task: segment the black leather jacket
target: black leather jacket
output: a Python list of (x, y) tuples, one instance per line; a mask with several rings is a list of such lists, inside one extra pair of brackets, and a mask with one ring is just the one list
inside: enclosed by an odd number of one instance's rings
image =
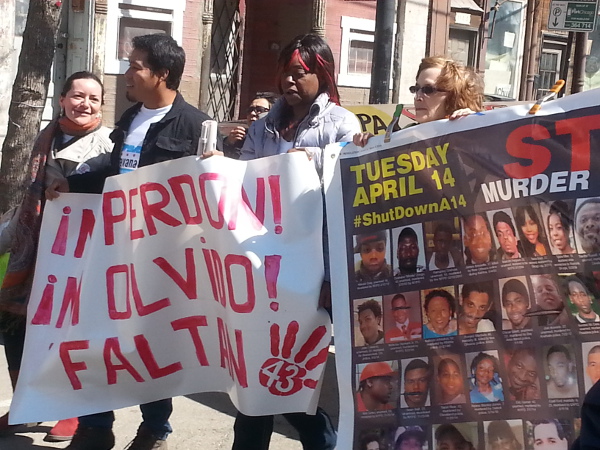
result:
[[(171, 108), (162, 120), (151, 125), (144, 139), (140, 156), (139, 167), (145, 166), (196, 154), (201, 131), (201, 124), (206, 120), (212, 120), (209, 116), (186, 102), (178, 92)], [(140, 110), (142, 103), (138, 103), (124, 112), (110, 136), (114, 144), (114, 148), (111, 154), (110, 165), (103, 170), (68, 177), (70, 191), (81, 193), (101, 193), (107, 177), (119, 174), (121, 152), (124, 141), (134, 117)], [(217, 138), (217, 146), (221, 149), (220, 140)]]

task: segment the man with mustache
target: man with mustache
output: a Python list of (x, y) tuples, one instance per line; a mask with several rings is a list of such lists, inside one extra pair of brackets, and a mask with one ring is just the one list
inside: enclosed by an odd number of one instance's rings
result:
[(404, 374), (404, 391), (403, 396), (404, 402), (408, 408), (414, 408), (428, 406), (429, 398), (428, 399), (431, 375), (431, 368), (428, 363), (421, 359), (414, 359), (405, 367)]
[(536, 306), (535, 304), (531, 309), (530, 314), (537, 316), (538, 325), (543, 326), (548, 326), (567, 325), (569, 322), (568, 314), (563, 301), (557, 281), (552, 275), (546, 274), (540, 275), (532, 275), (531, 279)]
[(515, 351), (510, 359), (508, 364), (509, 394), (509, 398), (514, 401), (540, 400), (540, 393), (538, 371), (535, 356), (532, 349), (522, 348)]
[(461, 293), (461, 303), (458, 321), (459, 331), (460, 335), (482, 332), (488, 332), (495, 331), (495, 327), (492, 321), (488, 319), (484, 319), (485, 314), (491, 309), (493, 302), (493, 289), (491, 283), (487, 282), (481, 282), (479, 283), (468, 283), (463, 285)]
[(600, 252), (600, 198), (589, 198), (581, 203), (576, 210), (575, 219), (575, 228), (577, 233), (583, 250), (587, 253), (595, 253)]

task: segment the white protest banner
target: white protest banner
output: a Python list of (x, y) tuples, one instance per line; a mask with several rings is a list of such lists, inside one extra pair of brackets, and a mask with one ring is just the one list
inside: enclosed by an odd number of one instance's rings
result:
[(66, 194), (46, 204), (33, 289), (29, 305), (24, 359), (11, 410), (11, 422), (20, 423), (67, 418), (139, 404), (173, 396), (206, 391), (227, 392), (240, 411), (253, 415), (315, 410), (330, 339), (330, 323), (326, 312), (317, 306), (323, 274), (322, 228), (322, 197), (319, 179), (312, 163), (302, 154), (291, 154), (245, 162), (215, 156), (205, 161), (191, 157), (141, 168), (132, 173), (108, 178), (102, 195)]
[(600, 184), (600, 105), (600, 89), (549, 102), (535, 115), (528, 114), (530, 105), (487, 111), (456, 120), (426, 123), (394, 133), (389, 144), (380, 136), (373, 137), (365, 148), (333, 145), (326, 148), (324, 174), (332, 280), (337, 371), (340, 388), (339, 449), (364, 449), (367, 442), (376, 442), (382, 449), (451, 447), (493, 449), (498, 441), (510, 443), (511, 448), (533, 448), (533, 442), (553, 439), (559, 448), (569, 448), (580, 427), (580, 401), (600, 375), (594, 368), (600, 353)]

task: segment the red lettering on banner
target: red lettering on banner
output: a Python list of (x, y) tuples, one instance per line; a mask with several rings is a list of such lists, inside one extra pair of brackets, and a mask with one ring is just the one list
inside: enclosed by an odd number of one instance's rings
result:
[(208, 273), (214, 299), (224, 307), (226, 307), (225, 281), (223, 275), (222, 263), (219, 255), (216, 250), (202, 249)]
[(590, 156), (591, 158), (590, 135), (591, 131), (600, 129), (600, 115), (591, 115), (583, 117), (567, 119), (558, 121), (555, 124), (557, 135), (561, 135), (570, 134), (572, 138), (571, 149), (572, 147), (571, 166), (571, 171), (581, 171), (590, 170), (591, 165)]
[(37, 325), (46, 325), (50, 324), (51, 319), (52, 315), (54, 292), (54, 285), (57, 281), (57, 277), (54, 275), (48, 275), (48, 282), (43, 290), (41, 299), (35, 314), (30, 324)]
[[(140, 186), (140, 196), (142, 204), (143, 212), (147, 228), (150, 235), (157, 235), (157, 229), (154, 220), (155, 219), (171, 227), (177, 227), (183, 223), (163, 210), (170, 202), (170, 196), (168, 191), (164, 186), (159, 183), (149, 182), (151, 183), (145, 183)], [(149, 203), (147, 194), (150, 192), (156, 192), (160, 194), (162, 199), (155, 203)]]
[[(108, 305), (109, 317), (113, 320), (120, 320), (129, 319), (132, 314), (129, 295), (130, 289), (130, 283), (128, 266), (124, 264), (108, 267), (106, 274), (106, 282), (108, 298)], [(126, 278), (125, 299), (125, 311), (118, 311), (116, 303), (115, 282), (115, 277), (119, 274), (124, 274)]]
[[(104, 227), (105, 245), (114, 245), (114, 225), (125, 220), (127, 215), (127, 202), (125, 192), (121, 190), (120, 190), (103, 193), (102, 206), (102, 211)], [(121, 200), (122, 206), (122, 213), (115, 214), (113, 211), (113, 200)]]
[[(256, 296), (255, 295), (254, 283), (252, 271), (252, 263), (246, 256), (240, 255), (230, 255), (225, 256), (225, 268), (227, 279), (229, 302), (231, 308), (234, 312), (241, 313), (250, 313), (254, 309)], [(231, 272), (231, 267), (234, 265), (239, 265), (245, 270), (246, 290), (247, 295), (245, 303), (237, 303), (235, 297), (234, 284)]]
[(59, 355), (66, 374), (74, 390), (78, 390), (82, 389), (82, 384), (77, 375), (77, 371), (87, 370), (87, 365), (83, 361), (75, 362), (71, 359), (70, 352), (77, 350), (84, 350), (89, 349), (89, 340), (83, 340), (79, 341), (74, 341), (62, 342), (59, 347)]
[(519, 127), (510, 133), (506, 142), (506, 148), (508, 153), (512, 156), (523, 159), (530, 160), (532, 164), (524, 165), (518, 162), (504, 165), (504, 170), (509, 177), (519, 179), (530, 178), (545, 171), (549, 166), (551, 159), (551, 154), (549, 149), (542, 145), (524, 142), (525, 139), (532, 140), (540, 140), (549, 139), (551, 136), (549, 132), (544, 126), (536, 124), (531, 124)]
[(281, 198), (280, 179), (280, 175), (273, 175), (268, 178), (270, 189), (272, 202), (274, 223), (275, 223), (275, 229), (274, 227), (275, 234), (280, 234), (284, 231), (281, 225), (282, 215)]
[(141, 334), (134, 336), (134, 341), (138, 352), (152, 379), (156, 379), (161, 378), (182, 370), (182, 364), (179, 362), (173, 363), (164, 367), (159, 367), (159, 366), (150, 347), (148, 340)]
[[(176, 201), (183, 216), (184, 222), (188, 225), (201, 224), (202, 220), (201, 210), (196, 191), (194, 185), (193, 178), (187, 174), (171, 177), (168, 181)], [(196, 215), (192, 216), (188, 205), (187, 198), (183, 189), (182, 185), (187, 185), (192, 198)]]
[(58, 328), (62, 328), (67, 311), (70, 307), (71, 317), (71, 325), (75, 327), (79, 322), (80, 300), (81, 284), (75, 277), (68, 277), (62, 303), (56, 327)]
[[(144, 382), (144, 379), (129, 361), (123, 354), (120, 347), (119, 341), (117, 337), (107, 338), (104, 345), (103, 354), (104, 362), (106, 367), (107, 381), (109, 385), (116, 384), (117, 382), (117, 370), (125, 370), (138, 382)], [(112, 359), (113, 354), (120, 362), (120, 364), (113, 364)]]
[(222, 368), (227, 368), (232, 379), (233, 380), (238, 382), (241, 387), (248, 387), (247, 376), (243, 346), (242, 334), (241, 330), (234, 330), (237, 350), (237, 360), (232, 348), (227, 326), (222, 319), (218, 317), (217, 319), (220, 351), (221, 355), (220, 364)]
[(82, 214), (82, 219), (76, 246), (74, 253), (74, 258), (81, 258), (85, 249), (87, 243), (92, 234), (93, 230), (95, 226), (95, 216), (93, 210), (87, 209), (83, 209)]
[(252, 210), (248, 196), (246, 192), (242, 186), (242, 198), (246, 207), (246, 209), (249, 213), (249, 217), (253, 218), (252, 222), (255, 229), (259, 230), (263, 226), (264, 222), (265, 212), (265, 182), (264, 178), (257, 178), (256, 208)]
[(207, 321), (206, 316), (192, 316), (175, 320), (171, 322), (172, 329), (176, 331), (187, 329), (189, 332), (196, 351), (196, 356), (201, 366), (208, 366), (209, 364), (199, 331), (199, 328), (207, 326)]
[(134, 265), (130, 263), (130, 276), (131, 280), (132, 294), (138, 315), (142, 317), (158, 311), (171, 305), (169, 298), (164, 298), (156, 301), (147, 305), (144, 304), (140, 294), (135, 273)]
[(139, 195), (138, 188), (134, 188), (129, 190), (129, 208), (130, 238), (131, 240), (140, 239), (144, 237), (144, 233), (142, 229), (134, 229), (134, 223), (133, 225), (134, 220), (137, 215), (137, 211), (134, 207), (133, 197)]
[(185, 248), (185, 256), (186, 278), (184, 278), (165, 258), (161, 257), (156, 258), (152, 261), (167, 275), (171, 278), (190, 300), (196, 299), (198, 298), (197, 291), (197, 281), (196, 268), (194, 256), (194, 250), (191, 248)]
[[(224, 176), (217, 173), (202, 173), (199, 177), (200, 188), (203, 202), (207, 215), (207, 217), (212, 227), (218, 230), (223, 228), (224, 222), (224, 218), (223, 214), (224, 208), (224, 204), (226, 197), (226, 186), (227, 184)], [(223, 183), (219, 197), (217, 215), (217, 219), (213, 219), (210, 209), (206, 192), (206, 185), (208, 181), (222, 181)]]
[(71, 212), (71, 208), (67, 206), (63, 208), (63, 215), (61, 218), (55, 239), (51, 249), (51, 253), (59, 255), (64, 256), (66, 252), (69, 224), (69, 215)]

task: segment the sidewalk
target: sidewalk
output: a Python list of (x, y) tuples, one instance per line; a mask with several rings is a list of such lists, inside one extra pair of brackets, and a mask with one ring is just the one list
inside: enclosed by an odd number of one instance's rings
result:
[[(170, 420), (175, 432), (168, 439), (169, 450), (211, 450), (230, 449), (233, 441), (233, 425), (236, 411), (226, 394), (214, 393), (206, 393), (174, 398), (174, 411)], [(48, 422), (13, 435), (0, 436), (0, 450), (51, 449), (65, 448), (69, 443), (50, 443), (42, 440), (55, 422)], [(115, 450), (123, 449), (133, 439), (141, 418), (137, 406), (116, 411), (116, 418), (114, 430), (116, 437)], [(338, 420), (338, 392), (335, 374), (335, 364), (334, 355), (330, 352), (321, 399), (321, 405), (332, 417), (336, 425)], [(275, 418), (275, 429), (269, 450), (301, 450), (302, 446), (297, 439), (297, 433), (280, 415)], [(8, 410), (12, 394), (3, 347), (0, 345), (0, 416)]]

